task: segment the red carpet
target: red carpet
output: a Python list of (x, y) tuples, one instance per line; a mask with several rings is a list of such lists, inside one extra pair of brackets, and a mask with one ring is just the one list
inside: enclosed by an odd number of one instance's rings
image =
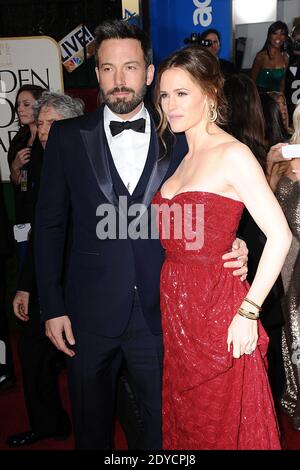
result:
[[(12, 389), (5, 392), (0, 392), (0, 450), (9, 449), (5, 444), (6, 438), (10, 435), (28, 430), (29, 426), (27, 416), (23, 395), (21, 373), (16, 349), (18, 334), (17, 332), (12, 334), (12, 342), (15, 370), (17, 378), (17, 385)], [(22, 447), (22, 450), (67, 450), (74, 449), (74, 444), (73, 435), (65, 440), (46, 439), (29, 446)], [(70, 404), (68, 392), (66, 371), (64, 369), (60, 375), (60, 388), (64, 406), (70, 415)], [(127, 449), (126, 438), (119, 424), (116, 424), (115, 443), (116, 449), (121, 450)], [(12, 450), (18, 450), (16, 447)]]
[[(28, 429), (28, 424), (22, 389), (22, 383), (19, 363), (16, 351), (16, 345), (18, 333), (13, 333), (13, 349), (17, 379), (18, 379), (16, 387), (6, 392), (1, 392), (0, 397), (0, 450), (8, 449), (5, 444), (6, 437), (15, 433), (22, 432)], [(291, 425), (290, 418), (281, 413), (280, 421), (283, 437), (283, 447), (287, 450), (300, 450), (300, 433), (293, 430)], [(22, 450), (69, 450), (74, 448), (74, 442), (72, 436), (66, 440), (61, 441), (50, 439), (41, 441), (33, 445), (22, 448)], [(63, 402), (66, 409), (70, 415), (70, 405), (68, 393), (66, 373), (62, 371), (60, 381), (61, 393), (63, 398)], [(117, 422), (115, 437), (115, 447), (119, 450), (123, 450), (127, 448), (124, 434)]]

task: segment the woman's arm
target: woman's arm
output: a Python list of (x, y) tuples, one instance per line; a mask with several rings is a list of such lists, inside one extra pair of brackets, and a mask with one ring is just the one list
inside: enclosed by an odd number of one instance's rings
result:
[[(291, 243), (292, 236), (284, 215), (277, 200), (269, 187), (263, 172), (255, 157), (245, 145), (239, 143), (232, 145), (226, 149), (226, 180), (243, 202), (256, 223), (266, 236), (267, 240), (259, 263), (255, 277), (247, 295), (249, 299), (259, 306), (261, 306), (280, 273)], [(237, 314), (234, 318), (228, 332), (228, 345), (233, 344), (233, 357), (239, 357), (248, 349), (255, 349), (257, 340), (257, 322), (241, 316)], [(240, 306), (257, 314), (259, 309), (244, 302)]]
[(262, 67), (263, 58), (261, 54), (262, 53), (258, 53), (255, 58), (251, 69), (250, 75), (254, 82), (256, 82), (256, 81), (259, 71)]
[[(285, 165), (287, 167), (289, 164), (290, 158), (284, 158), (282, 155), (282, 147), (289, 144), (285, 143), (278, 143), (270, 148), (266, 158), (266, 177), (269, 185), (274, 193), (278, 182), (282, 174), (279, 170), (281, 166)], [(280, 163), (282, 165), (277, 165)]]
[[(289, 55), (286, 53), (283, 54), (284, 63), (285, 73), (286, 73), (289, 63)], [(280, 91), (283, 93), (285, 93), (285, 74), (282, 80), (280, 87)]]
[(227, 179), (245, 205), (254, 220), (265, 235), (267, 239), (263, 253), (253, 282), (248, 295), (254, 302), (260, 305), (262, 304), (276, 280), (281, 270), (290, 246), (292, 236), (287, 222), (279, 204), (271, 190), (267, 182), (263, 172), (255, 157), (247, 147), (242, 144), (236, 144), (232, 146), (228, 160), (229, 169)]

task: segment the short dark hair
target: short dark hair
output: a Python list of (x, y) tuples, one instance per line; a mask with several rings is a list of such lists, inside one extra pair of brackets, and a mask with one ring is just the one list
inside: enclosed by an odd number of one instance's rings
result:
[(218, 38), (220, 44), (221, 42), (221, 36), (219, 31), (213, 28), (210, 28), (202, 32), (200, 38), (202, 39), (206, 39), (206, 37), (210, 34), (215, 34)]
[(132, 25), (125, 21), (119, 20), (107, 20), (99, 25), (95, 30), (95, 47), (94, 51), (95, 59), (96, 66), (98, 67), (98, 51), (101, 44), (104, 40), (113, 39), (134, 39), (138, 40), (141, 44), (142, 49), (146, 66), (147, 67), (152, 64), (153, 58), (153, 54), (152, 47), (150, 39), (146, 33), (141, 29), (135, 25)]

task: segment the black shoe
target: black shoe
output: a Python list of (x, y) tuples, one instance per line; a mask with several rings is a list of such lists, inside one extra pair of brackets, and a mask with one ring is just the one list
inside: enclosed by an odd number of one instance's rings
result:
[(61, 440), (67, 439), (69, 437), (70, 433), (50, 435), (41, 435), (30, 430), (25, 432), (16, 434), (8, 437), (6, 441), (6, 445), (10, 447), (17, 447), (34, 444), (35, 443), (41, 440), (52, 438), (54, 439)]
[(16, 379), (14, 375), (8, 374), (4, 374), (0, 375), (0, 391), (5, 391), (9, 389), (14, 387), (16, 383)]

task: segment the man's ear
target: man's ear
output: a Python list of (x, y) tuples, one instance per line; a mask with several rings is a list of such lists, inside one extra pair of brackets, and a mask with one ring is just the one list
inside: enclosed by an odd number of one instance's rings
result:
[(155, 68), (153, 64), (150, 64), (147, 69), (146, 76), (146, 83), (148, 86), (152, 83), (154, 76)]

